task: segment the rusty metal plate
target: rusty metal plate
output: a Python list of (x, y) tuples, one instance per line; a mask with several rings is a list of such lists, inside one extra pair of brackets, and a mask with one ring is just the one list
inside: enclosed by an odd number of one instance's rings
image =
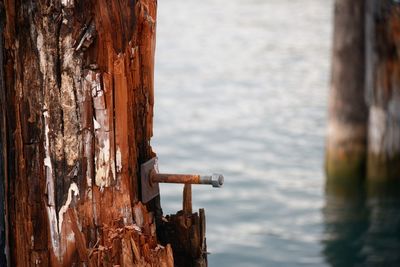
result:
[(145, 203), (149, 202), (152, 199), (158, 195), (159, 195), (159, 184), (157, 183), (151, 183), (150, 178), (150, 172), (153, 170), (157, 172), (158, 174), (158, 159), (159, 158), (155, 157), (150, 160), (146, 162), (141, 165), (141, 180), (142, 198), (142, 202)]

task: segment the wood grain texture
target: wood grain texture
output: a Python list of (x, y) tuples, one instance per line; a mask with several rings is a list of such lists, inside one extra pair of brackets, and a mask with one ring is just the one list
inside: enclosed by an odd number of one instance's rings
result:
[(2, 42), (0, 99), (1, 103), (1, 163), (0, 168), (2, 181), (1, 188), (6, 196), (4, 214), (0, 213), (7, 222), (8, 240), (0, 228), (0, 247), (6, 242), (10, 253), (7, 262), (11, 266), (174, 266), (172, 250), (169, 245), (162, 246), (158, 244), (156, 233), (156, 221), (160, 218), (159, 197), (148, 205), (150, 210), (140, 204), (138, 173), (140, 164), (155, 156), (150, 146), (153, 125), (154, 85), (153, 81), (157, 0), (84, 0), (80, 1), (68, 0), (33, 1), (5, 0), (1, 9), (2, 18), (1, 29)]

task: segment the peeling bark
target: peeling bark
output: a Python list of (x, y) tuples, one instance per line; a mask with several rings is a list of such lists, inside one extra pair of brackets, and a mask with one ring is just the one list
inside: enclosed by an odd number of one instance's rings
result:
[[(0, 23), (1, 44), (0, 71), (1, 134), (0, 139), (0, 202), (5, 203), (0, 210), (1, 219), (5, 219), (5, 223), (0, 223), (0, 265), (5, 266), (4, 246), (9, 248), (8, 266), (146, 266), (174, 266), (171, 245), (162, 246), (157, 242), (156, 225), (162, 218), (158, 197), (146, 208), (140, 204), (139, 165), (155, 155), (150, 146), (154, 102), (153, 83), (156, 17), (157, 0), (79, 1), (68, 0), (34, 1), (17, 1), (5, 0)], [(4, 233), (8, 229), (8, 239)]]

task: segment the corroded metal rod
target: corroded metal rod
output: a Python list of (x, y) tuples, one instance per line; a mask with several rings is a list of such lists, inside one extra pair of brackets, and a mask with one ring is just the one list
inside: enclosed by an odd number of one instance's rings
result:
[[(157, 157), (154, 157), (141, 165), (141, 183), (142, 203), (147, 203), (148, 202), (159, 194), (159, 183), (176, 183), (188, 185), (194, 184), (208, 184), (214, 187), (218, 188), (222, 186), (224, 182), (224, 178), (222, 174), (213, 174), (208, 176), (204, 175), (182, 174), (173, 174), (159, 173), (158, 166)], [(184, 187), (188, 189), (188, 186)]]
[(209, 184), (213, 186), (214, 187), (220, 187), (224, 184), (224, 179), (223, 175), (219, 174), (213, 174), (210, 176), (197, 175), (187, 174), (168, 174), (158, 173), (154, 171), (151, 171), (150, 176), (151, 183), (170, 183), (193, 184)]

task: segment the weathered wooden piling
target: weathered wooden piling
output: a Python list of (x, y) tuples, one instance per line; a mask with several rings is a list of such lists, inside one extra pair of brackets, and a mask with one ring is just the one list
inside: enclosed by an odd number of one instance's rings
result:
[(328, 179), (361, 179), (364, 175), (366, 156), (367, 130), (368, 111), (366, 106), (364, 93), (365, 71), (365, 33), (364, 35), (365, 4), (365, 0), (335, 0), (333, 47), (329, 112), (328, 132), (326, 154), (326, 171)]
[(153, 84), (157, 0), (118, 0), (114, 1), (98, 0), (81, 0), (20, 1), (6, 0), (0, 2), (1, 17), (0, 24), (1, 41), (0, 72), (0, 157), (0, 199), (4, 197), (0, 211), (0, 266), (59, 266), (174, 266), (173, 253), (170, 245), (161, 246), (156, 235), (158, 223), (162, 221), (159, 197), (144, 206), (140, 202), (140, 164), (155, 156), (150, 145), (152, 134), (154, 97)]
[(366, 73), (367, 81), (366, 85), (367, 91), (369, 111), (368, 152), (367, 176), (370, 181), (400, 180), (400, 4), (398, 1), (384, 0), (380, 1), (368, 0), (367, 5), (366, 41), (367, 45), (366, 54), (367, 62), (367, 68)]

